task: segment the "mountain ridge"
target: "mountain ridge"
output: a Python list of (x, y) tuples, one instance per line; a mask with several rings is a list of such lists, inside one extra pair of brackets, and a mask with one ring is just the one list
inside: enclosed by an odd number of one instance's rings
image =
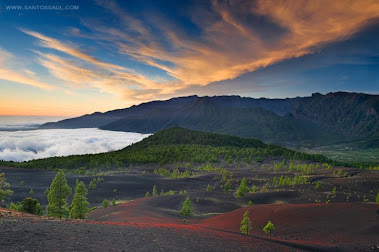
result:
[(205, 131), (239, 136), (256, 138), (266, 142), (288, 146), (315, 146), (364, 141), (375, 147), (379, 141), (379, 95), (372, 95), (360, 93), (336, 92), (325, 94), (315, 93), (308, 97), (301, 97), (281, 99), (253, 98), (234, 96), (206, 96), (202, 97), (192, 96), (174, 98), (164, 101), (154, 101), (132, 106), (128, 108), (109, 111), (104, 113), (95, 113), (54, 123), (48, 123), (41, 126), (41, 128), (75, 128), (94, 127), (106, 130), (127, 131), (142, 133), (153, 133), (163, 129), (177, 126), (195, 130)]

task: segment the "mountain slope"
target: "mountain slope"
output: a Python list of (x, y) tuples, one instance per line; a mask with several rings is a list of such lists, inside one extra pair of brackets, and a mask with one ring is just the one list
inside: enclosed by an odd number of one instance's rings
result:
[(139, 104), (141, 105), (134, 105), (128, 108), (109, 111), (104, 113), (96, 112), (92, 114), (89, 114), (74, 118), (66, 119), (61, 121), (48, 123), (44, 124), (39, 128), (45, 129), (70, 128), (98, 128), (105, 125), (118, 120), (122, 118), (130, 118), (143, 115), (148, 114), (158, 109), (174, 109), (182, 106), (186, 104), (191, 103), (197, 100), (198, 96), (190, 96), (184, 97), (175, 98), (165, 101), (155, 101)]
[(178, 110), (172, 109), (157, 109), (151, 113), (136, 117), (130, 117), (124, 118), (99, 128), (109, 130), (130, 131), (144, 133), (153, 133), (159, 130), (177, 126), (195, 130), (206, 131), (246, 137), (254, 137), (272, 143), (278, 143), (284, 141), (299, 141), (310, 138), (307, 134), (293, 118), (288, 116), (282, 117), (270, 111), (265, 110), (261, 108), (242, 108), (224, 107), (216, 106), (209, 97), (198, 98), (195, 103), (185, 106)]
[(246, 137), (253, 137), (268, 142), (298, 148), (305, 146), (309, 147), (354, 142), (355, 146), (379, 147), (379, 96), (355, 93), (338, 92), (324, 95), (314, 93), (311, 97), (284, 99), (264, 99), (242, 98), (238, 96), (226, 96), (200, 97), (194, 96), (175, 98), (165, 101), (157, 101), (145, 103), (125, 109), (111, 111), (104, 113), (96, 113), (54, 123), (45, 124), (40, 128), (72, 128), (95, 127), (108, 130), (140, 132), (141, 133), (150, 133), (176, 126), (197, 130), (221, 133)]
[(349, 138), (374, 138), (379, 137), (379, 96), (377, 95), (337, 92), (339, 93), (330, 93), (326, 95), (316, 94), (308, 98), (304, 98), (300, 101), (297, 102), (291, 113), (298, 119), (314, 123), (329, 130), (334, 134), (337, 133)]

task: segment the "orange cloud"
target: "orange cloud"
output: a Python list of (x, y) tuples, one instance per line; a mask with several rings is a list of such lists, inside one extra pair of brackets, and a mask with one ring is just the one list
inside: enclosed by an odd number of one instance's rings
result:
[[(0, 48), (0, 79), (13, 82), (36, 87), (47, 90), (53, 89), (51, 85), (43, 82), (31, 77), (26, 76), (15, 71), (4, 65), (7, 65), (8, 67), (10, 59), (14, 57), (10, 54), (11, 53), (5, 51)], [(33, 75), (31, 71), (26, 69), (23, 71), (30, 75), (28, 76)], [(4, 63), (7, 62), (7, 64)]]
[[(162, 69), (182, 83), (183, 87), (191, 85), (206, 85), (213, 82), (234, 78), (242, 74), (273, 64), (277, 62), (311, 53), (326, 44), (347, 38), (363, 27), (371, 20), (379, 17), (379, 2), (375, 0), (359, 1), (334, 1), (322, 0), (316, 1), (300, 0), (277, 1), (263, 0), (255, 2), (241, 1), (212, 1), (212, 12), (193, 13), (192, 21), (202, 29), (202, 37), (194, 39), (187, 37), (185, 33), (179, 30), (165, 20), (155, 25), (164, 32), (155, 35), (147, 28), (142, 29), (140, 22), (136, 28), (125, 23), (125, 31), (118, 31), (112, 30), (112, 34), (118, 36), (118, 40), (123, 39), (127, 41), (117, 43), (121, 52), (149, 65)], [(278, 34), (272, 41), (268, 41), (251, 23), (245, 21), (252, 16), (266, 18), (279, 28), (283, 30), (283, 34)], [(120, 8), (113, 3), (112, 5), (103, 4), (122, 20), (128, 17), (128, 13), (120, 13)], [(140, 36), (130, 38), (122, 34), (128, 33), (130, 30), (139, 32)], [(171, 62), (172, 67), (159, 62), (163, 61)], [(102, 32), (107, 33), (107, 29), (101, 29)], [(165, 45), (170, 44), (170, 49)]]
[(127, 72), (119, 71), (112, 68), (102, 68), (90, 66), (85, 67), (76, 60), (68, 60), (56, 55), (43, 53), (38, 51), (33, 51), (39, 56), (38, 60), (42, 66), (46, 67), (53, 76), (64, 81), (66, 85), (72, 88), (96, 88), (103, 92), (111, 93), (123, 99), (130, 99), (130, 96), (137, 100), (143, 100), (151, 98), (162, 90), (158, 89), (158, 84), (139, 74), (131, 74)]
[[(121, 28), (110, 27), (106, 25), (87, 25), (92, 32), (91, 37), (99, 42), (104, 41), (112, 43), (126, 56), (144, 64), (163, 70), (168, 75), (159, 79), (151, 77), (146, 73), (103, 61), (81, 50), (77, 45), (52, 38), (37, 32), (25, 29), (19, 29), (23, 32), (38, 39), (39, 46), (60, 51), (73, 58), (68, 59), (57, 55), (37, 52), (39, 63), (48, 69), (53, 76), (65, 82), (68, 86), (78, 88), (95, 88), (103, 92), (111, 93), (125, 100), (149, 100), (176, 94), (185, 88), (196, 86), (204, 86), (210, 83), (235, 78), (241, 75), (278, 62), (312, 53), (329, 43), (345, 39), (358, 31), (373, 19), (379, 18), (379, 2), (375, 0), (356, 1), (344, 0), (338, 1), (320, 0), (316, 1), (298, 0), (259, 0), (254, 2), (241, 0), (227, 1), (211, 1), (210, 9), (194, 8), (189, 17), (201, 32), (197, 37), (191, 37), (174, 22), (157, 14), (152, 16), (152, 20), (140, 20), (123, 11), (114, 1), (98, 1), (98, 3), (113, 13), (119, 20)], [(79, 29), (73, 29), (73, 36), (81, 36)]]
[[(40, 40), (38, 45), (42, 47), (53, 49), (63, 52), (75, 58), (69, 60), (53, 54), (48, 54), (37, 51), (33, 51), (39, 56), (38, 60), (42, 66), (46, 67), (53, 76), (65, 82), (67, 86), (75, 88), (96, 88), (103, 92), (111, 93), (123, 99), (144, 100), (155, 99), (157, 95), (161, 95), (168, 94), (182, 87), (178, 82), (169, 82), (165, 81), (163, 85), (161, 80), (156, 80), (148, 78), (142, 73), (138, 73), (134, 70), (113, 64), (104, 62), (92, 56), (77, 49), (76, 46), (70, 43), (65, 43), (37, 32), (24, 29), (19, 29), (23, 32)], [(126, 21), (136, 24), (140, 32), (146, 32), (142, 27), (138, 20), (134, 20), (130, 18), (125, 17)]]

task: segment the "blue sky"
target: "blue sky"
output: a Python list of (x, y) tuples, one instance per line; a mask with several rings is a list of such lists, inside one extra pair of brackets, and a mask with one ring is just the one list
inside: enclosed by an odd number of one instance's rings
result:
[(60, 1), (35, 0), (24, 1), (4, 0), (0, 4), (0, 115), (56, 115), (71, 116), (125, 107), (147, 101), (189, 95), (234, 95), (277, 98), (308, 96), (315, 92), (325, 93), (336, 91), (361, 92), (379, 94), (377, 73), (379, 68), (379, 2), (374, 0), (354, 1), (262, 1), (223, 1), (219, 0), (209, 1), (145, 1), (68, 0)]

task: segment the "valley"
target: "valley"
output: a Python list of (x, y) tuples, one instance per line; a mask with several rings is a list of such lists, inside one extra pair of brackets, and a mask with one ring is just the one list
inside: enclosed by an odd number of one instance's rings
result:
[[(367, 249), (376, 242), (378, 226), (379, 206), (375, 203), (379, 188), (379, 173), (376, 167), (367, 167), (372, 170), (347, 167), (327, 163), (328, 159), (321, 156), (304, 154), (265, 144), (257, 140), (172, 128), (153, 135), (120, 151), (80, 156), (59, 157), (12, 164), (30, 168), (21, 168), (1, 167), (14, 193), (6, 199), (6, 203), (20, 201), (30, 195), (30, 188), (34, 191), (33, 197), (39, 200), (43, 209), (48, 204), (45, 192), (56, 173), (49, 170), (56, 170), (60, 164), (70, 164), (72, 169), (64, 168), (69, 187), (74, 188), (76, 178), (88, 185), (95, 180), (96, 187), (88, 190), (88, 200), (92, 209), (86, 221), (69, 220), (59, 221), (44, 217), (28, 217), (16, 218), (6, 215), (7, 210), (3, 209), (2, 227), (8, 231), (4, 233), (0, 249), (15, 249), (11, 244), (16, 244), (18, 225), (22, 224), (26, 232), (36, 232), (36, 228), (49, 238), (44, 243), (58, 239), (69, 239), (68, 247), (72, 249), (81, 248), (94, 249), (95, 244), (106, 239), (112, 240), (110, 247), (117, 251), (133, 249), (143, 251), (139, 244), (143, 240), (145, 250), (151, 250), (156, 246), (165, 251), (209, 250), (228, 251), (233, 250), (248, 251), (252, 250), (267, 251), (274, 249), (282, 251), (350, 251)], [(239, 228), (244, 210), (248, 211), (252, 222), (252, 233), (248, 235), (240, 234)], [(187, 195), (191, 199), (193, 215), (188, 218), (178, 214)], [(276, 228), (271, 240), (261, 230), (268, 220), (272, 220)], [(35, 238), (26, 236), (23, 241), (38, 250), (42, 248), (31, 244)], [(104, 199), (115, 201), (115, 205), (105, 208), (101, 206)], [(241, 195), (239, 192), (242, 180), (246, 180), (247, 189)], [(56, 230), (54, 238), (45, 230), (44, 226)], [(324, 230), (322, 234), (316, 236), (317, 230)], [(44, 166), (47, 170), (35, 169)], [(106, 235), (99, 230), (107, 230)], [(154, 196), (153, 186), (157, 192)]]
[[(324, 95), (316, 93), (309, 97), (300, 97), (283, 99), (249, 98), (237, 96), (221, 96), (203, 97), (193, 96), (173, 98), (165, 101), (154, 101), (127, 108), (110, 111), (103, 113), (98, 112), (91, 114), (42, 125), (41, 129), (67, 128), (69, 129), (94, 127), (106, 130), (145, 133), (151, 133), (177, 126), (195, 130), (245, 137), (255, 138), (268, 143), (280, 145), (291, 149), (323, 154), (331, 158), (335, 158), (341, 161), (377, 162), (377, 149), (379, 145), (379, 96), (360, 93), (337, 92)], [(346, 152), (341, 155), (335, 155), (335, 152), (342, 148), (350, 148), (356, 151), (352, 152)], [(358, 160), (348, 155), (363, 154)], [(366, 151), (376, 153), (373, 155), (364, 155)]]

